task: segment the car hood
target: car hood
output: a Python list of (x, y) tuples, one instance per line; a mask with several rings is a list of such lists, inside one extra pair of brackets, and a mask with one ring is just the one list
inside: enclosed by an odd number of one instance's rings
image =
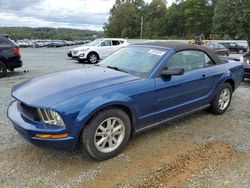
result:
[(52, 74), (40, 77), (27, 81), (16, 86), (12, 90), (12, 96), (18, 100), (30, 106), (41, 107), (50, 107), (56, 104), (74, 96), (95, 90), (110, 86), (127, 82), (135, 80), (141, 78), (133, 75), (107, 68), (101, 67), (93, 66), (80, 69), (57, 73)]
[(86, 48), (88, 48), (88, 46), (84, 45), (82, 46), (80, 46), (72, 49), (69, 51), (78, 51), (82, 50)]

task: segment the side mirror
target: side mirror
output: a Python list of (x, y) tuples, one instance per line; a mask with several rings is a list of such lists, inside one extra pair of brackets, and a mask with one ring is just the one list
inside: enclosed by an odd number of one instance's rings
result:
[(178, 67), (169, 67), (168, 69), (164, 69), (161, 71), (161, 75), (164, 76), (180, 75), (182, 75), (184, 74), (184, 68)]

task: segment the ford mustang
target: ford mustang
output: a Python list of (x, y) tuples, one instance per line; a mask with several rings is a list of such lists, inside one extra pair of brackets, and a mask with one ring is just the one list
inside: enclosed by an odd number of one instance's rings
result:
[(208, 109), (216, 115), (223, 114), (230, 105), (232, 94), (240, 84), (243, 76), (243, 67), (241, 63), (227, 58), (220, 59), (214, 52), (201, 46), (174, 42), (153, 42), (127, 46), (117, 51), (97, 64), (86, 68), (51, 74), (30, 80), (15, 86), (12, 90), (12, 95), (15, 100), (8, 107), (8, 117), (13, 123), (15, 129), (21, 133), (25, 138), (36, 145), (52, 147), (58, 149), (74, 149), (79, 143), (92, 158), (99, 160), (103, 160), (113, 157), (122, 151), (131, 136), (174, 119), (179, 118), (204, 109)]

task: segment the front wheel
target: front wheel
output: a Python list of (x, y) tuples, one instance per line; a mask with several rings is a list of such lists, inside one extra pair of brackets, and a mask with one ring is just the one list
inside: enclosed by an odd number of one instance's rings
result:
[(88, 54), (87, 58), (89, 63), (94, 64), (98, 62), (98, 55), (95, 53), (92, 53)]
[(244, 50), (240, 49), (239, 52), (239, 54), (243, 54), (244, 52)]
[(108, 109), (98, 113), (83, 130), (82, 139), (82, 144), (86, 152), (93, 158), (99, 160), (103, 160), (111, 158), (120, 153), (127, 143), (130, 135), (131, 127), (130, 119), (127, 114), (123, 111), (119, 109)]
[(231, 102), (232, 94), (232, 86), (228, 83), (224, 83), (219, 89), (214, 100), (213, 101), (210, 107), (210, 111), (215, 114), (218, 115), (222, 114), (226, 111), (229, 106)]

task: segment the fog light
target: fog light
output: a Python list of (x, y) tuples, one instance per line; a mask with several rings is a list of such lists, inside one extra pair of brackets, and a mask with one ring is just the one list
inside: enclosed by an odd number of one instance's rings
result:
[(41, 138), (50, 138), (55, 139), (64, 138), (68, 137), (68, 133), (65, 133), (61, 134), (52, 134), (54, 135), (48, 134), (35, 134), (36, 137)]

